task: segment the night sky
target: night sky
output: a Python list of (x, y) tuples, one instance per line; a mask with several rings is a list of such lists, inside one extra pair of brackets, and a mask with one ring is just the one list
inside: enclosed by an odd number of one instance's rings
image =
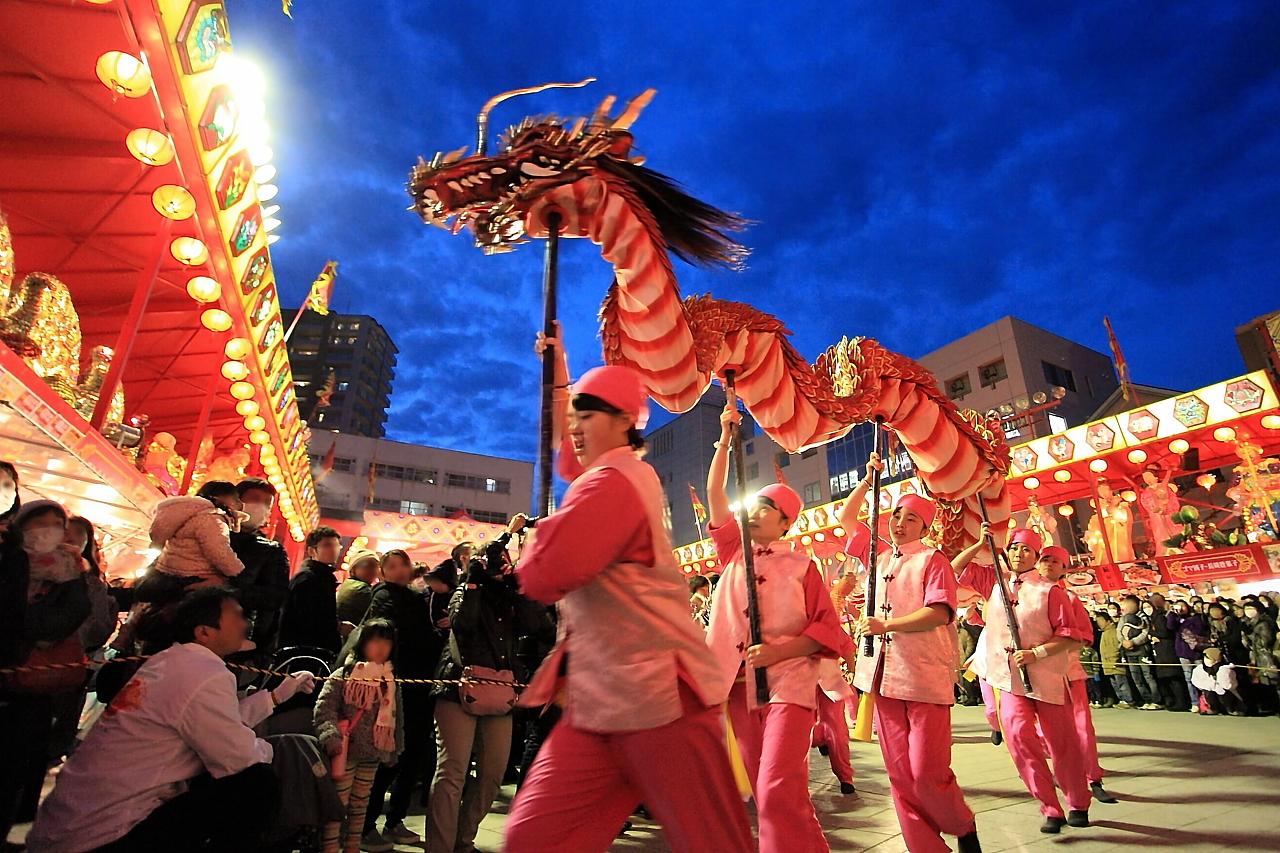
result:
[[(947, 3), (500, 3), (295, 1), (292, 22), (273, 0), (230, 0), (233, 45), (266, 71), (283, 223), (273, 253), (286, 306), (298, 303), (327, 258), (341, 261), (335, 309), (373, 315), (386, 326), (401, 351), (387, 433), (395, 439), (531, 459), (535, 453), (539, 369), (530, 347), (540, 320), (541, 243), (492, 258), (410, 214), (404, 183), (415, 158), (474, 142), (475, 114), (487, 97), (510, 88), (595, 75), (594, 86), (518, 99), (496, 109), (494, 131), (535, 113), (588, 114), (607, 93), (626, 99), (653, 85), (659, 93), (633, 129), (648, 165), (681, 181), (696, 197), (756, 220), (743, 238), (753, 253), (742, 273), (678, 269), (683, 291), (745, 301), (785, 319), (809, 359), (844, 335), (867, 335), (915, 357), (1009, 313), (1106, 352), (1102, 314), (1110, 314), (1137, 382), (1189, 390), (1243, 372), (1234, 327), (1280, 306), (1280, 4), (1272, 3)], [(609, 267), (587, 241), (562, 242), (561, 306), (575, 375), (600, 361), (594, 314), (611, 279)]]

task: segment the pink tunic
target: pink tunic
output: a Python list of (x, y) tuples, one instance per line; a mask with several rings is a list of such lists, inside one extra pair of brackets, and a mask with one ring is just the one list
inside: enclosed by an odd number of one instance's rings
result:
[(684, 715), (679, 686), (684, 681), (706, 707), (721, 703), (728, 691), (716, 688), (719, 675), (706, 654), (702, 629), (689, 617), (688, 590), (676, 564), (662, 515), (663, 493), (656, 472), (626, 447), (606, 452), (572, 484), (560, 509), (540, 522), (516, 569), (524, 594), (543, 603), (559, 602), (559, 641), (520, 699), (521, 706), (532, 707), (548, 704), (556, 694), (560, 670), (568, 658), (565, 699), (568, 718), (577, 729), (599, 732), (639, 731), (667, 725)]
[[(1030, 694), (1026, 692), (1012, 662), (1013, 642), (998, 585), (993, 592), (987, 612), (986, 679), (997, 689), (1057, 705), (1065, 702), (1067, 655), (1057, 655), (1035, 660), (1027, 665), (1033, 689)], [(1030, 649), (1055, 637), (1075, 638), (1076, 630), (1066, 591), (1056, 584), (1042, 578), (1033, 570), (1024, 573), (1012, 582), (1012, 594), (1023, 649)]]
[(949, 562), (941, 552), (918, 540), (901, 546), (896, 553), (882, 553), (877, 560), (876, 602), (870, 612), (882, 619), (908, 615), (926, 606), (945, 604), (953, 617), (946, 624), (927, 631), (910, 633), (898, 632), (874, 638), (873, 657), (858, 653), (854, 684), (858, 690), (905, 701), (952, 706), (959, 661), (959, 648), (954, 619), (957, 602), (957, 583)]
[[(819, 658), (844, 655), (852, 651), (852, 642), (840, 626), (822, 575), (808, 555), (793, 549), (789, 543), (776, 542), (767, 548), (756, 547), (754, 563), (763, 642), (779, 644), (805, 635), (823, 647), (818, 654), (782, 661), (767, 668), (770, 702), (792, 704), (815, 710), (815, 688), (819, 681)], [(747, 615), (745, 570), (741, 557), (741, 540), (737, 521), (732, 518), (723, 525), (709, 528), (724, 570), (712, 601), (711, 621), (705, 638), (718, 673), (717, 684), (726, 698), (739, 671), (743, 668), (750, 641)], [(755, 690), (748, 690), (748, 707), (755, 708)], [(747, 684), (754, 685), (754, 674), (747, 672)]]

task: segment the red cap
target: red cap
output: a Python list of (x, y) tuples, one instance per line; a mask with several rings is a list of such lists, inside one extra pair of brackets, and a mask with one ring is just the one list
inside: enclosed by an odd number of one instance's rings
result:
[(1015, 530), (1009, 540), (1009, 544), (1019, 543), (1024, 545), (1039, 554), (1043, 548), (1043, 541), (1040, 535), (1028, 528), (1023, 528)]
[(784, 516), (794, 522), (798, 517), (803, 508), (803, 502), (799, 495), (787, 485), (775, 483), (765, 487), (758, 491), (756, 495), (759, 498), (768, 498)]
[(572, 387), (572, 394), (588, 394), (599, 398), (634, 417), (636, 429), (643, 429), (647, 423), (649, 413), (647, 399), (647, 390), (638, 373), (626, 366), (606, 365), (588, 370)]
[(1071, 564), (1071, 556), (1067, 549), (1060, 546), (1052, 545), (1044, 548), (1039, 555), (1040, 559), (1053, 558), (1059, 559), (1064, 567), (1069, 567)]
[(936, 515), (936, 503), (918, 494), (904, 494), (897, 502), (895, 509), (903, 509), (919, 516), (922, 520), (926, 528), (931, 526)]

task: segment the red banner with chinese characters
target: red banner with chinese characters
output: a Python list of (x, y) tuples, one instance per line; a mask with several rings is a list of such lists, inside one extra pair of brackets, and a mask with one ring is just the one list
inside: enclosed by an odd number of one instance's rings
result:
[(1263, 579), (1278, 574), (1270, 565), (1260, 545), (1249, 545), (1240, 547), (1228, 548), (1163, 557), (1158, 560), (1164, 580), (1169, 583), (1189, 585), (1200, 582), (1230, 579), (1239, 582)]

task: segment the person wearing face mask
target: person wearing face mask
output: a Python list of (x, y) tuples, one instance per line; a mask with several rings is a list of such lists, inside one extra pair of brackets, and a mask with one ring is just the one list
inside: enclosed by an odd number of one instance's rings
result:
[[(92, 610), (78, 555), (64, 543), (67, 515), (61, 505), (46, 499), (23, 504), (0, 540), (0, 667), (70, 661), (84, 658), (77, 632)], [(7, 676), (0, 676), (0, 840), (6, 837), (22, 806), (32, 813), (41, 788), (52, 737), (57, 694), (75, 690), (76, 686), (42, 689)]]
[(556, 377), (556, 440), (561, 446), (558, 468), (572, 482), (559, 509), (539, 521), (515, 569), (524, 596), (560, 608), (559, 640), (519, 700), (524, 707), (544, 707), (563, 695), (563, 716), (540, 749), (514, 801), (506, 826), (507, 853), (607, 851), (629, 815), (644, 801), (675, 853), (715, 850), (721, 853), (745, 853), (756, 849), (724, 745), (720, 703), (728, 691), (708, 656), (702, 629), (689, 617), (687, 586), (675, 562), (664, 518), (665, 498), (656, 472), (640, 459), (648, 395), (639, 374), (623, 366), (592, 369), (570, 388), (563, 349), (554, 338), (540, 343), (556, 347)]
[(232, 581), (250, 624), (250, 640), (255, 644), (259, 658), (268, 658), (278, 647), (281, 611), (288, 593), (290, 572), (288, 557), (283, 545), (264, 532), (271, 518), (277, 497), (277, 491), (269, 482), (258, 478), (247, 478), (236, 484), (236, 491), (242, 503), (242, 510), (247, 517), (230, 539), (232, 549), (244, 565), (244, 571)]
[(1277, 686), (1280, 682), (1280, 674), (1277, 670), (1277, 662), (1274, 652), (1277, 633), (1276, 623), (1256, 599), (1247, 599), (1244, 603), (1243, 637), (1249, 652), (1249, 664), (1255, 668), (1252, 673), (1254, 699), (1261, 714), (1273, 714), (1277, 712), (1278, 703)]
[(16, 468), (12, 463), (0, 459), (0, 532), (6, 529), (21, 507), (21, 501), (18, 489), (19, 480)]

